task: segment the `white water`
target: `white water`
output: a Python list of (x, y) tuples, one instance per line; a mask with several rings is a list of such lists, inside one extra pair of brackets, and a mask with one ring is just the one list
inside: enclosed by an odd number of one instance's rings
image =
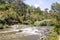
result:
[[(2, 40), (11, 40), (9, 39), (14, 40), (42, 40), (42, 38), (46, 38), (46, 37), (49, 33), (52, 28), (53, 27), (32, 27), (23, 25), (26, 27), (19, 29), (18, 30), (18, 26), (14, 25), (12, 27), (14, 28), (10, 31), (14, 30), (12, 31), (17, 31), (17, 33), (15, 34), (7, 34), (9, 35), (5, 34), (6, 35), (2, 34), (4, 35), (0, 38)], [(22, 30), (20, 33), (19, 30)], [(5, 39), (2, 39), (3, 38)]]
[(20, 33), (27, 33), (24, 35), (28, 34), (26, 35), (34, 35), (38, 34), (36, 35), (40, 34), (38, 32), (40, 31), (35, 28), (28, 27), (30, 28), (24, 28), (20, 30), (24, 30)]
[[(18, 31), (16, 34), (4, 34), (6, 35), (3, 34), (0, 38), (0, 40), (38, 40), (42, 40), (43, 37), (44, 40), (49, 33), (49, 31), (47, 31), (52, 29), (49, 27), (24, 27), (26, 28), (18, 29), (14, 28), (13, 30)], [(22, 30), (22, 32), (18, 32), (20, 31), (18, 30)], [(3, 38), (4, 38), (5, 39), (3, 39)]]

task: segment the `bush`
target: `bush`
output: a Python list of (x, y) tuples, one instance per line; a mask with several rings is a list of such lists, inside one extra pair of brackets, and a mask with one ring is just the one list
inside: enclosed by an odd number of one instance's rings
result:
[(47, 36), (46, 40), (58, 40), (58, 34), (57, 36), (56, 31), (55, 33), (53, 29), (52, 32)]
[(36, 26), (39, 26), (40, 25), (40, 21), (38, 21), (34, 22), (35, 27)]
[(36, 26), (46, 26), (46, 22), (37, 21), (33, 24)]
[(3, 29), (4, 28), (3, 24), (0, 24), (0, 29)]
[(46, 24), (49, 26), (53, 26), (54, 24), (54, 23), (50, 21), (46, 21)]
[(7, 4), (1, 4), (0, 6), (0, 10), (7, 10), (9, 7), (9, 5)]
[(58, 34), (60, 35), (60, 26), (56, 25), (54, 27), (54, 31)]
[(53, 26), (54, 24), (50, 21), (46, 21), (42, 20), (44, 21), (37, 21), (33, 24), (36, 26), (48, 26), (46, 25), (50, 26)]
[(4, 28), (10, 28), (10, 26), (6, 25), (4, 25)]
[(57, 36), (50, 36), (46, 39), (49, 40), (58, 40)]
[(29, 26), (32, 22), (29, 20), (28, 20), (24, 21), (23, 25), (24, 24), (28, 25), (29, 23)]
[(7, 25), (6, 25), (0, 24), (0, 29), (11, 28)]

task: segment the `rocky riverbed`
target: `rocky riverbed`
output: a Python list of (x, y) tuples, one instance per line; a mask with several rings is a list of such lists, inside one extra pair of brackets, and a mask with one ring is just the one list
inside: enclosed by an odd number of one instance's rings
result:
[(4, 33), (0, 34), (0, 40), (45, 40), (48, 35), (53, 31), (52, 29), (54, 28), (51, 27), (26, 27), (19, 29), (14, 29), (17, 30), (14, 34), (14, 32), (10, 33)]

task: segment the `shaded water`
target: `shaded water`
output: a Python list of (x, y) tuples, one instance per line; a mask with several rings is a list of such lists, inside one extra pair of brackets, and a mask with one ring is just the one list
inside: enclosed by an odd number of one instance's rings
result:
[[(36, 34), (29, 33), (33, 31), (33, 30), (28, 33), (27, 31), (25, 32), (16, 32), (6, 33), (0, 34), (0, 40), (42, 40), (42, 38), (46, 38), (46, 37), (49, 33), (51, 29), (50, 27), (40, 27), (42, 28), (37, 27), (36, 29), (40, 32), (36, 32), (38, 33)], [(23, 29), (25, 29), (24, 27)], [(35, 33), (34, 31), (33, 33)], [(27, 27), (27, 29), (28, 29), (28, 28)], [(31, 30), (31, 29), (30, 28), (30, 30)]]

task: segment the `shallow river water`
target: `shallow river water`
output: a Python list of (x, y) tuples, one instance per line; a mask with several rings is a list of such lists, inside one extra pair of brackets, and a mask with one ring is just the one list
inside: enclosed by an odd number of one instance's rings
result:
[(52, 30), (51, 27), (35, 27), (31, 28), (33, 27), (27, 27), (29, 28), (24, 28), (20, 29), (23, 31), (21, 32), (20, 33), (18, 29), (18, 32), (5, 33), (0, 34), (0, 40), (45, 40), (45, 39), (49, 34)]

